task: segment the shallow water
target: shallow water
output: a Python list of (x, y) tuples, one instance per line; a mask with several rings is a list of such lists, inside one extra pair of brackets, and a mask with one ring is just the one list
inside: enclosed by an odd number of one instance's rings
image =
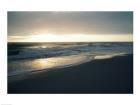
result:
[(115, 56), (126, 54), (132, 54), (133, 52), (133, 43), (101, 43), (97, 42), (99, 43), (8, 43), (8, 76), (21, 74), (23, 73), (27, 73), (33, 71), (39, 71), (45, 69), (55, 68), (62, 67), (70, 66), (83, 63), (84, 62), (85, 62), (96, 59), (104, 59), (109, 58)]

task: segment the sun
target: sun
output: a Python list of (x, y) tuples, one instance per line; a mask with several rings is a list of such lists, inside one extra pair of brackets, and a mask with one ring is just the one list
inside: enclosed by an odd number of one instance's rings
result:
[(58, 38), (58, 36), (53, 34), (40, 34), (36, 35), (31, 35), (27, 37), (26, 41), (29, 42), (27, 41), (36, 42), (44, 42), (48, 41), (51, 42), (56, 39)]

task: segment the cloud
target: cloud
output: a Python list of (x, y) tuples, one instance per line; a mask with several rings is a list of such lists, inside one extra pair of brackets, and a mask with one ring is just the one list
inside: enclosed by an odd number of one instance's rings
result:
[(28, 35), (38, 33), (49, 33), (61, 35), (62, 34), (132, 34), (133, 32), (133, 13), (131, 12), (8, 12), (8, 35)]

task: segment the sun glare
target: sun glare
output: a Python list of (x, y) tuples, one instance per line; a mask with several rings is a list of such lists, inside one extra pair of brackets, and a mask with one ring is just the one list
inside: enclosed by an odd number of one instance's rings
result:
[(122, 42), (122, 41), (126, 42), (133, 41), (133, 36), (131, 35), (95, 35), (79, 34), (73, 34), (63, 35), (47, 34), (37, 34), (39, 35), (35, 35), (21, 36), (10, 36), (8, 39), (9, 42)]

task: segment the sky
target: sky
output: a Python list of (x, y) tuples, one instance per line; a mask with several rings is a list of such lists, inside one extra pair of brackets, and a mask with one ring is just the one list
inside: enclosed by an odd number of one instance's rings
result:
[(52, 11), (50, 12), (8, 12), (8, 42), (88, 42), (105, 41), (132, 41), (133, 39), (133, 12), (66, 12)]

